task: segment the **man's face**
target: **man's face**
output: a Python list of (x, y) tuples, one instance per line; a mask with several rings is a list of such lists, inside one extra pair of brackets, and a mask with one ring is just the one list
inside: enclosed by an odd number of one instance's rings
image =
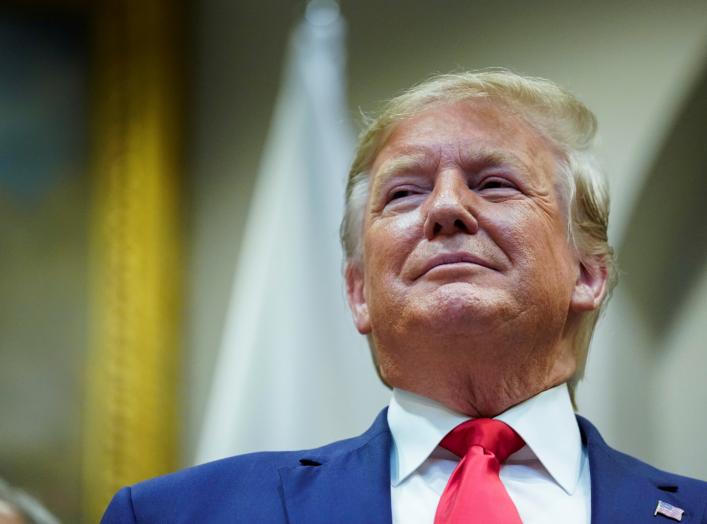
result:
[(570, 314), (588, 309), (583, 295), (577, 295), (582, 273), (577, 257), (567, 241), (567, 222), (555, 174), (557, 159), (548, 142), (519, 117), (486, 101), (474, 101), (434, 106), (396, 126), (372, 166), (370, 192), (364, 223), (362, 267), (350, 267), (346, 276), (356, 328), (364, 334), (372, 334), (383, 376), (391, 385), (410, 388), (438, 370), (445, 381), (445, 366), (463, 368), (466, 361), (477, 370), (492, 371), (494, 366), (536, 362), (545, 353), (564, 364), (563, 374), (574, 370), (565, 333)]

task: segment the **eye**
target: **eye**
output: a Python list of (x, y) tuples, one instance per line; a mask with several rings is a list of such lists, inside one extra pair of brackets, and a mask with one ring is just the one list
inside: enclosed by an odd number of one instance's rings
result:
[(515, 187), (513, 183), (507, 179), (499, 177), (488, 177), (481, 181), (477, 188), (479, 190), (511, 189), (514, 189)]
[(399, 199), (404, 198), (413, 194), (413, 191), (408, 189), (398, 189), (391, 193), (391, 194), (389, 198), (389, 201), (391, 201)]
[(395, 188), (389, 193), (387, 201), (391, 202), (404, 199), (421, 194), (421, 188), (403, 186), (405, 187), (401, 187)]

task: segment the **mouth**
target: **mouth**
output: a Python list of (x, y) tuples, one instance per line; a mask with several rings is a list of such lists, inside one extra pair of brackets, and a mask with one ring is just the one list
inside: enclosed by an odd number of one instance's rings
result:
[(421, 277), (436, 268), (446, 266), (451, 266), (463, 268), (465, 266), (478, 266), (489, 269), (495, 269), (494, 267), (484, 260), (468, 252), (456, 252), (454, 253), (444, 253), (437, 255), (426, 261), (417, 278)]

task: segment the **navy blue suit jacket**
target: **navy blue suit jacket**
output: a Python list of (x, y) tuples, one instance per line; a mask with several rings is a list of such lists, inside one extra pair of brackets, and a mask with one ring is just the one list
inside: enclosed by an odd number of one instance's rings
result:
[[(369, 430), (358, 437), (333, 443), (317, 449), (297, 452), (266, 452), (233, 457), (191, 468), (124, 488), (115, 495), (102, 520), (102, 524), (133, 523), (193, 523), (304, 524), (391, 523), (389, 458), (392, 439), (384, 409)], [(591, 474), (591, 502), (592, 524), (634, 523), (667, 524), (674, 521), (662, 516), (653, 516), (656, 505), (661, 500), (686, 510), (681, 521), (686, 524), (707, 524), (707, 483), (663, 472), (609, 447), (592, 424), (582, 417), (577, 417), (583, 440), (587, 447)]]

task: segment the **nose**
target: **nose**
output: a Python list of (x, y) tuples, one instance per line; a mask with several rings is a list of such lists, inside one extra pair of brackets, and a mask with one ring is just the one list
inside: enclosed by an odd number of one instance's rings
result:
[(455, 171), (446, 171), (438, 174), (433, 191), (430, 195), (426, 208), (426, 214), (424, 226), (424, 232), (427, 239), (431, 240), (439, 235), (450, 236), (458, 233), (473, 234), (478, 233), (479, 225), (477, 219), (474, 214), (472, 205), (475, 194), (470, 190), (462, 173)]

